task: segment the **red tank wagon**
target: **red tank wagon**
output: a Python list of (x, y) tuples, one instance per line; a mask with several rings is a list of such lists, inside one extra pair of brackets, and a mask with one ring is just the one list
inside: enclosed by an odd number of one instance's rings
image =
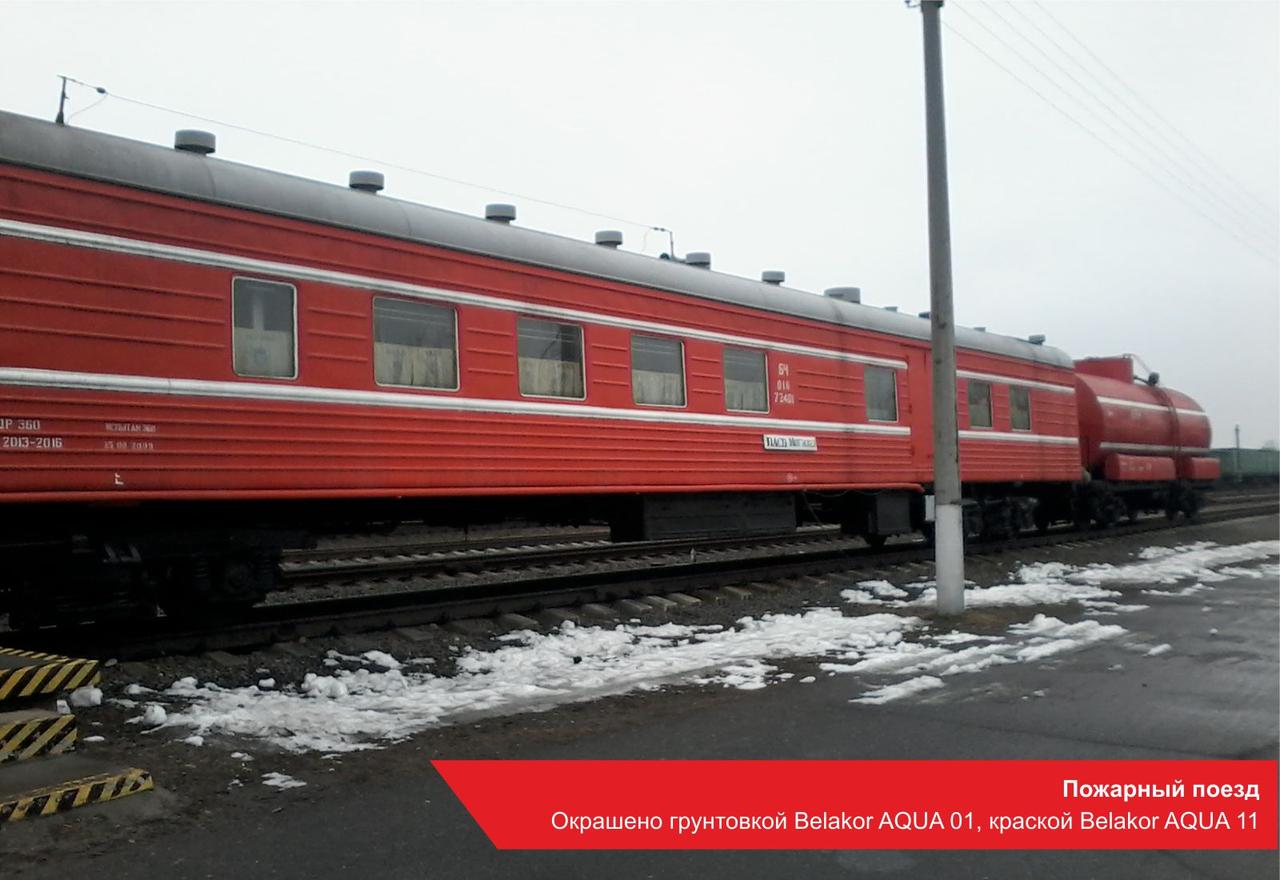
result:
[(1103, 520), (1145, 509), (1185, 510), (1194, 513), (1199, 503), (1199, 493), (1186, 490), (1219, 478), (1219, 462), (1208, 455), (1212, 431), (1207, 414), (1188, 395), (1160, 386), (1154, 373), (1144, 382), (1136, 382), (1133, 357), (1086, 358), (1076, 362), (1076, 381), (1082, 460), (1086, 473), (1095, 481), (1093, 507), (1104, 510)]
[[(513, 516), (560, 521), (608, 521), (617, 538), (779, 531), (809, 517), (832, 521), (873, 541), (925, 526), (931, 467), (929, 322), (915, 317), (520, 228), (504, 217), (474, 218), (376, 195), (369, 174), (353, 175), (353, 187), (332, 186), (226, 162), (190, 149), (167, 149), (0, 112), (0, 438), (0, 501), (9, 603), (38, 617), (47, 613), (50, 566), (99, 595), (105, 581), (176, 607), (253, 601), (272, 586), (279, 549), (325, 530), (414, 518), (453, 524)], [(998, 534), (1072, 515), (1081, 474), (1076, 372), (1067, 354), (1042, 344), (962, 328), (958, 333), (961, 460), (971, 534)]]

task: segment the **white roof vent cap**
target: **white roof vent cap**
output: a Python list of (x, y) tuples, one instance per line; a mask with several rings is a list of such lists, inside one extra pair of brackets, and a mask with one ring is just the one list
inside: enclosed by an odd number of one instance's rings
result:
[(830, 298), (853, 303), (861, 303), (861, 290), (857, 287), (833, 287), (827, 288), (824, 292), (824, 296)]
[(385, 188), (385, 176), (380, 172), (369, 170), (355, 170), (349, 173), (349, 188), (371, 193), (376, 193)]
[(208, 155), (214, 153), (216, 149), (216, 136), (210, 132), (192, 129), (176, 130), (174, 141), (175, 149), (201, 155)]
[(606, 247), (613, 248), (617, 248), (621, 246), (623, 242), (623, 235), (621, 231), (617, 230), (601, 230), (596, 232), (594, 238), (595, 244)]
[(785, 272), (780, 270), (766, 270), (762, 272), (761, 278), (762, 282), (773, 285), (781, 285), (785, 280)]
[(701, 268), (708, 269), (711, 267), (711, 254), (708, 252), (690, 252), (686, 254), (685, 262), (689, 265)]
[(503, 203), (492, 203), (485, 206), (485, 219), (502, 223), (510, 223), (516, 219), (516, 209), (514, 205)]

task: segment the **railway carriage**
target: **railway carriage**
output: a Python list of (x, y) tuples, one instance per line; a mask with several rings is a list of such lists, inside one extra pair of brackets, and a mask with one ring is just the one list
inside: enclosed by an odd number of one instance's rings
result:
[[(806, 519), (828, 519), (879, 544), (888, 535), (927, 527), (931, 459), (929, 321), (617, 249), (519, 228), (505, 210), (474, 218), (376, 195), (370, 173), (353, 174), (351, 187), (334, 186), (226, 162), (210, 156), (206, 137), (182, 138), (172, 150), (0, 112), (0, 480), (9, 603), (34, 619), (111, 592), (156, 597), (171, 610), (252, 602), (272, 587), (278, 553), (324, 530), (417, 518), (453, 524), (502, 517), (609, 522), (616, 538), (777, 532)], [(1070, 515), (1082, 471), (1076, 370), (1067, 354), (1042, 344), (961, 328), (958, 338), (961, 460), (970, 533), (996, 534)], [(53, 596), (46, 586), (53, 569), (68, 590)]]
[(1089, 479), (1086, 503), (1082, 508), (1093, 520), (1105, 526), (1126, 515), (1131, 517), (1144, 510), (1183, 511), (1193, 515), (1201, 504), (1201, 489), (1219, 478), (1220, 462), (1209, 455), (1211, 432), (1208, 416), (1189, 396), (1159, 385), (1158, 375), (1149, 375), (1145, 381), (1135, 382), (1133, 356), (1126, 356), (1084, 359), (1076, 362), (1076, 381), (1079, 406), (1082, 462)]

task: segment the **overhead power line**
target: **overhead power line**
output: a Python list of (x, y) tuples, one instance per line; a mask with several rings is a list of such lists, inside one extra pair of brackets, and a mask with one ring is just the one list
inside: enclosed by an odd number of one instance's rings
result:
[[(1277, 212), (1275, 206), (1266, 203), (1224, 169), (1189, 136), (1159, 111), (1129, 84), (1045, 6), (1037, 0), (1030, 0), (1050, 22), (1051, 21), (1077, 45), (1156, 119), (1180, 139), (1190, 150), (1194, 160), (1209, 173), (1217, 176), (1235, 189), (1259, 208), (1267, 219), (1274, 220)], [(1148, 123), (1154, 131), (1159, 131), (1158, 127)], [(1103, 81), (1089, 72), (1099, 82)], [(1167, 139), (1169, 135), (1161, 133)]]
[[(1249, 239), (1257, 252), (1262, 242), (1271, 243), (1273, 237), (1269, 231), (1261, 231), (1251, 225), (1245, 226), (1229, 212), (1224, 212), (1221, 207), (1188, 185), (1184, 175), (1170, 169), (1144, 152), (1141, 145), (1135, 145), (1130, 137), (1120, 130), (1105, 117), (1029, 58), (969, 11), (956, 3), (956, 8), (968, 17), (1015, 57), (1045, 80), (1049, 85), (1080, 106), (1089, 117), (1102, 125), (1123, 144), (1141, 156), (1144, 163), (1153, 166), (1156, 174), (1167, 175), (1172, 180), (1159, 179), (1166, 190), (1173, 191), (1172, 182), (1191, 196), (1181, 195), (1182, 201), (1195, 207), (1202, 216), (1217, 215), (1214, 219), (1219, 228), (1231, 229), (1237, 239)], [(1123, 155), (1112, 143), (1106, 142), (1113, 151)], [(1130, 164), (1139, 167), (1130, 157), (1126, 157)], [(1147, 175), (1156, 179), (1148, 168)], [(1027, 39), (1024, 34), (1018, 33), (1023, 39)], [(1077, 124), (1084, 124), (1072, 117)]]
[[(1275, 218), (1259, 218), (1252, 206), (1240, 207), (1234, 194), (1222, 191), (1220, 185), (1210, 178), (1205, 178), (1194, 163), (1189, 163), (1176, 149), (1172, 152), (1162, 144), (1152, 139), (1149, 133), (1134, 122), (1131, 113), (1120, 112), (1112, 103), (1099, 96), (1091, 85), (1083, 82), (1041, 45), (1034, 40), (1018, 25), (1006, 17), (991, 3), (983, 1), (983, 5), (997, 18), (1061, 72), (1099, 107), (1132, 133), (1130, 141), (1155, 154), (1167, 163), (1175, 177), (1198, 193), (1204, 199), (1232, 216), (1242, 229), (1247, 229), (1264, 240), (1273, 240), (1276, 232), (1272, 227)], [(1009, 4), (1038, 33), (1079, 67), (1079, 61), (1039, 27), (1037, 23), (1015, 5)], [(1108, 92), (1114, 98), (1119, 98), (1113, 91)]]
[[(167, 113), (186, 119), (190, 119), (321, 152), (487, 192), (515, 198), (522, 201), (574, 212), (646, 230), (672, 234), (668, 228), (587, 209), (416, 168), (380, 158), (323, 146), (299, 139), (262, 130), (115, 93), (71, 77), (66, 77), (67, 81), (92, 90), (103, 96), (98, 103), (109, 97), (118, 101)], [(97, 104), (77, 112), (84, 112)]]
[(1189, 208), (1205, 220), (1261, 258), (1274, 265), (1280, 265), (1276, 257), (1264, 252), (1205, 212), (1196, 204), (1171, 187), (1157, 175), (1135, 161), (1032, 85), (995, 57), (978, 43), (947, 22), (943, 22), (943, 26), (1001, 70), (1103, 146)]

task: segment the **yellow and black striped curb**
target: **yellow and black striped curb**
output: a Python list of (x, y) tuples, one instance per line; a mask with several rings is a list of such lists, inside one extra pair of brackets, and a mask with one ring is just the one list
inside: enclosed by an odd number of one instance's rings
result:
[(23, 665), (0, 665), (0, 701), (59, 693), (88, 685), (96, 684), (100, 681), (99, 661), (77, 659), (54, 655), (0, 648), (0, 656), (7, 658), (19, 658)]
[(149, 771), (133, 768), (117, 772), (105, 773), (70, 781), (0, 799), (0, 823), (36, 816), (45, 816), (90, 804), (106, 802), (150, 790), (155, 786)]
[(61, 655), (51, 654), (12, 648), (0, 646), (0, 656), (16, 657), (28, 659), (41, 660), (62, 660), (69, 659)]
[(26, 713), (26, 717), (9, 719), (0, 713), (0, 766), (6, 762), (26, 760), (42, 755), (56, 755), (73, 749), (77, 738), (76, 716), (72, 714), (58, 715), (50, 713)]

